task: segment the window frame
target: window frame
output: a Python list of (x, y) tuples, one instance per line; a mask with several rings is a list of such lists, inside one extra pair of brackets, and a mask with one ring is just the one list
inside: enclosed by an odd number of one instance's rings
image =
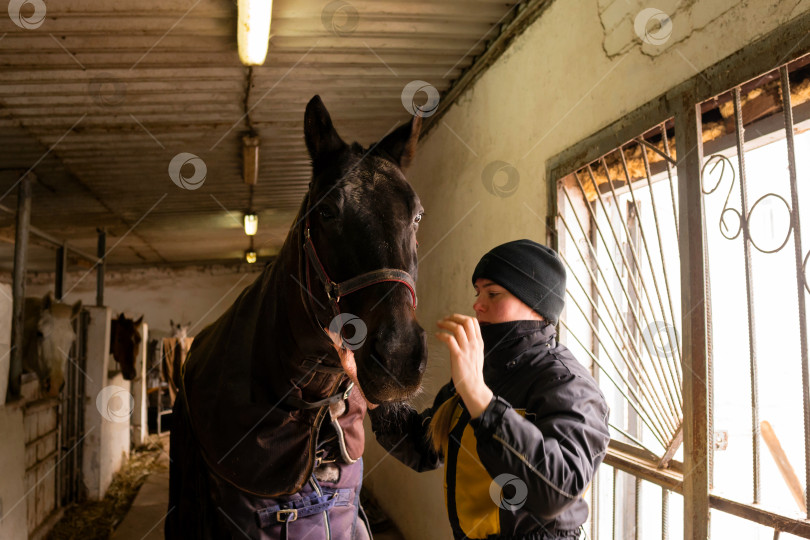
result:
[(548, 160), (546, 164), (547, 195), (546, 242), (558, 250), (556, 218), (561, 183), (568, 174), (594, 161), (670, 118), (674, 118), (677, 162), (681, 267), (681, 312), (689, 314), (682, 322), (683, 386), (684, 416), (683, 420), (684, 460), (682, 467), (659, 469), (655, 460), (629, 445), (612, 441), (604, 463), (681, 494), (684, 498), (684, 538), (708, 538), (710, 534), (709, 518), (711, 508), (788, 533), (810, 538), (810, 521), (787, 518), (756, 506), (735, 502), (710, 493), (711, 470), (710, 437), (711, 418), (709, 390), (705, 382), (709, 374), (710, 319), (708, 309), (708, 290), (703, 276), (706, 267), (701, 172), (704, 161), (700, 103), (759, 77), (810, 53), (810, 40), (806, 40), (810, 26), (810, 13), (805, 13), (755, 41)]

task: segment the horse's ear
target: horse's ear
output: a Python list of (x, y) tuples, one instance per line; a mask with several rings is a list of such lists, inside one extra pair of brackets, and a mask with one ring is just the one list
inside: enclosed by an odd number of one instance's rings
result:
[(398, 128), (381, 140), (377, 146), (383, 152), (386, 157), (390, 156), (403, 171), (409, 167), (415, 154), (417, 144), (421, 128), (421, 124), (422, 120), (421, 116), (414, 116), (411, 122)]
[(306, 144), (311, 158), (315, 162), (339, 151), (347, 146), (334, 129), (330, 116), (319, 96), (315, 95), (309, 102), (306, 107), (304, 127)]
[(139, 319), (133, 322), (133, 324), (134, 326), (138, 326), (142, 323), (143, 319), (143, 314)]

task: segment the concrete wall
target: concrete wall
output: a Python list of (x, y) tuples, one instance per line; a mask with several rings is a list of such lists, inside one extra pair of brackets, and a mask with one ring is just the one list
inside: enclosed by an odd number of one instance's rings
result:
[(27, 539), (27, 503), (25, 483), (26, 454), (25, 443), (25, 428), (21, 401), (6, 405), (5, 401), (8, 379), (12, 305), (11, 287), (7, 284), (0, 284), (0, 435), (0, 457), (0, 479), (0, 538)]
[[(660, 45), (644, 43), (634, 31), (635, 18), (648, 3), (634, 0), (555, 0), (546, 11), (459, 100), (420, 144), (418, 156), (408, 175), (427, 211), (420, 227), (419, 317), (426, 328), (433, 331), (437, 319), (453, 311), (472, 314), (473, 293), (469, 275), (483, 252), (502, 242), (525, 237), (544, 242), (547, 210), (546, 160), (798, 15), (810, 11), (810, 1), (756, 1), (662, 0), (654, 6), (672, 16), (672, 34)], [(408, 539), (451, 538), (445, 512), (441, 472), (417, 475), (386, 455), (370, 437), (366, 452), (366, 483)], [(431, 402), (436, 390), (450, 378), (448, 360), (442, 346), (431, 336), (426, 391), (416, 403), (422, 408)], [(517, 174), (517, 187), (511, 192), (507, 174)]]
[(48, 398), (26, 403), (24, 410), (25, 446), (26, 455), (25, 462), (25, 486), (27, 498), (27, 513), (28, 531), (33, 536), (47, 526), (43, 525), (56, 507), (57, 499), (56, 489), (57, 481), (56, 465), (60, 456), (58, 449), (59, 443), (59, 434), (57, 420), (57, 412), (60, 402), (57, 398)]
[(21, 402), (10, 405), (0, 405), (0, 457), (0, 479), (0, 538), (23, 540), (28, 539), (27, 510), (27, 501), (25, 483), (25, 465), (26, 461), (25, 432)]
[[(153, 336), (163, 333), (168, 337), (170, 320), (193, 323), (189, 335), (194, 335), (221, 315), (233, 302), (242, 290), (254, 280), (262, 268), (256, 265), (243, 265), (236, 267), (206, 266), (175, 269), (141, 269), (124, 272), (108, 272), (105, 281), (105, 305), (110, 307), (114, 316), (122, 312), (127, 316), (137, 318), (143, 314)], [(67, 278), (65, 302), (70, 303), (80, 300), (86, 305), (96, 305), (96, 288), (95, 273), (71, 272)], [(27, 296), (42, 296), (49, 291), (53, 291), (53, 273), (28, 276), (26, 291)]]
[(144, 443), (148, 435), (148, 420), (147, 411), (148, 407), (147, 388), (147, 379), (146, 375), (147, 371), (146, 360), (148, 357), (148, 343), (150, 338), (148, 324), (142, 323), (140, 331), (142, 339), (138, 355), (135, 362), (135, 368), (137, 376), (131, 383), (131, 388), (134, 401), (134, 406), (132, 415), (130, 420), (132, 444), (136, 446)]
[(85, 406), (85, 434), (83, 442), (83, 482), (90, 500), (101, 500), (112, 480), (112, 476), (120, 467), (129, 454), (130, 446), (130, 413), (135, 402), (130, 392), (130, 381), (125, 381), (120, 373), (109, 376), (110, 361), (109, 348), (111, 323), (110, 318), (110, 309), (105, 307), (87, 307), (90, 317), (87, 332), (87, 354), (85, 390), (87, 399)]

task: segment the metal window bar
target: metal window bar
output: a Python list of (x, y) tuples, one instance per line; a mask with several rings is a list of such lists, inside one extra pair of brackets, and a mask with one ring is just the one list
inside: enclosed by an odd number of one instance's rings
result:
[[(627, 321), (622, 317), (615, 318), (608, 312), (607, 319), (612, 323), (613, 329), (622, 342), (623, 347), (616, 347), (634, 378), (637, 372), (644, 376), (639, 380), (643, 381), (644, 387), (643, 392), (653, 397), (650, 401), (651, 406), (654, 402), (653, 412), (661, 414), (662, 424), (668, 426), (662, 431), (674, 433), (677, 429), (677, 419), (672, 419), (668, 413), (673, 413), (672, 409), (664, 405), (664, 400), (652, 390), (653, 384), (647, 371), (640, 363), (634, 363), (634, 358), (641, 358), (641, 353), (632, 341), (628, 342), (626, 338), (630, 331), (627, 325)], [(621, 311), (616, 299), (609, 287), (605, 287), (605, 291), (610, 299), (615, 313), (620, 313)], [(558, 218), (562, 224), (567, 234), (571, 235), (572, 232), (563, 214), (558, 214)], [(605, 283), (609, 281), (601, 267), (597, 265), (598, 273)], [(581, 232), (585, 230), (579, 217), (574, 213), (574, 217)], [(592, 284), (600, 283), (587, 268), (589, 278)], [(588, 246), (591, 253), (595, 258), (595, 247), (588, 242)], [(573, 204), (567, 191), (563, 191), (569, 203), (573, 208)], [(605, 298), (597, 285), (597, 297)], [(578, 279), (576, 272), (570, 272), (582, 287), (584, 288)], [(608, 333), (615, 346), (614, 332)], [(601, 341), (593, 327), (595, 340)], [(615, 275), (621, 279), (620, 275), (614, 264)], [(649, 352), (649, 346), (647, 339), (643, 341)], [(602, 312), (593, 305), (595, 311), (598, 315)], [(581, 259), (582, 254), (577, 246), (577, 253)], [(627, 357), (622, 353), (623, 349), (629, 352)], [(617, 319), (622, 324), (622, 328), (618, 327)], [(571, 269), (571, 265), (564, 260), (565, 264)], [(600, 316), (600, 320), (605, 321), (605, 317)], [(611, 363), (615, 364), (610, 356)]]
[[(629, 307), (633, 304), (630, 294), (613, 257), (609, 257), (611, 266), (614, 271), (625, 298), (628, 303), (628, 310), (635, 324), (640, 327), (649, 328), (655, 319), (650, 320), (643, 304), (639, 304), (640, 310)], [(600, 205), (605, 216), (609, 216), (600, 192), (594, 179), (590, 164), (586, 168), (592, 180)], [(676, 401), (672, 396), (672, 391), (664, 392), (664, 398), (668, 403), (669, 411), (677, 417)], [(622, 245), (609, 217), (607, 218), (607, 224), (615, 245)], [(608, 253), (610, 249), (608, 241), (602, 233), (601, 227), (597, 225), (596, 229)], [(621, 258), (622, 267), (629, 270), (630, 265), (622, 250), (617, 251)], [(574, 171), (574, 176), (582, 193), (586, 197), (585, 190), (578, 173)], [(662, 383), (657, 364), (653, 363), (654, 370), (659, 383), (666, 388)], [(662, 362), (657, 348), (652, 347), (659, 363)], [(591, 214), (591, 219), (597, 220), (595, 213), (588, 207)], [(652, 357), (649, 345), (645, 340), (644, 344), (648, 352)], [(644, 325), (639, 319), (639, 310), (644, 321)], [(625, 219), (621, 219), (626, 228)], [(634, 294), (639, 295), (634, 287)]]
[[(566, 324), (565, 320), (561, 319), (561, 323), (575, 341), (580, 344), (592, 360), (607, 377), (628, 403), (640, 416), (642, 420), (662, 446), (666, 447), (667, 433), (666, 423), (661, 416), (661, 410), (654, 405), (647, 390), (646, 384), (633, 388), (624, 372), (611, 356), (606, 355), (608, 360), (624, 384), (624, 388), (617, 383), (599, 359), (595, 358), (586, 347), (575, 331)], [(625, 365), (632, 367), (631, 363), (621, 352), (612, 332), (608, 332), (608, 336), (620, 352)], [(571, 296), (571, 300), (580, 313), (584, 314), (582, 307), (575, 297)], [(604, 346), (600, 333), (594, 333), (597, 342)], [(638, 381), (636, 372), (630, 368), (627, 373)], [(561, 254), (562, 261), (567, 265), (567, 259)], [(643, 397), (636, 392), (636, 388), (641, 390)], [(575, 280), (581, 285), (581, 281), (574, 275)], [(596, 329), (591, 325), (591, 332)], [(603, 320), (600, 313), (600, 320)]]
[(750, 232), (748, 225), (749, 210), (748, 201), (748, 189), (745, 170), (744, 132), (740, 91), (739, 85), (733, 91), (734, 114), (736, 127), (736, 136), (737, 154), (739, 162), (740, 191), (742, 214), (741, 226), (743, 237), (748, 317), (748, 335), (749, 343), (751, 390), (752, 418), (753, 468), (753, 503), (757, 505), (760, 501), (760, 456), (758, 379), (757, 374), (757, 359), (756, 332), (755, 328), (756, 314), (755, 310), (751, 253)]
[[(624, 284), (622, 277), (616, 267), (615, 263), (611, 257), (611, 265), (614, 269), (625, 298), (628, 303), (628, 309), (632, 317), (630, 324), (634, 324), (639, 327), (649, 328), (652, 323), (648, 317), (643, 303), (635, 303), (632, 298), (639, 296), (635, 282), (630, 281), (633, 286), (632, 291), (633, 295)], [(674, 397), (671, 390), (663, 394), (670, 413), (677, 419), (679, 406), (674, 404), (679, 401)], [(653, 362), (653, 367), (658, 383), (665, 387), (661, 373), (658, 368), (658, 364), (661, 360), (660, 352), (656, 347), (652, 347), (658, 363)], [(612, 224), (612, 220), (608, 219), (607, 223), (616, 246), (621, 245), (621, 243)], [(622, 260), (622, 268), (627, 269), (628, 273), (632, 272), (632, 268), (623, 252), (624, 251), (618, 250)], [(607, 210), (597, 187), (596, 191), (599, 202), (605, 216), (607, 216)], [(643, 342), (648, 353), (652, 357), (653, 355), (649, 342), (645, 339)], [(649, 300), (649, 296), (646, 292), (646, 287), (643, 280), (641, 283), (650, 307), (652, 313), (651, 303)], [(605, 246), (607, 247), (607, 242), (601, 233), (601, 229), (597, 226), (597, 231)], [(625, 231), (627, 231), (626, 219), (622, 218), (619, 220), (622, 224)], [(596, 186), (590, 166), (587, 167), (593, 183)], [(580, 188), (584, 196), (584, 189), (575, 172), (575, 177), (577, 177)], [(639, 311), (644, 320), (643, 326), (639, 319)], [(632, 335), (632, 329), (628, 326), (625, 331)], [(635, 255), (635, 248), (630, 250)], [(678, 423), (676, 419), (675, 423), (676, 427)], [(629, 231), (625, 233), (629, 236)], [(608, 179), (608, 183), (612, 182)], [(637, 306), (642, 308), (637, 309)]]
[(616, 540), (617, 536), (617, 531), (618, 517), (617, 513), (618, 487), (618, 480), (619, 470), (615, 468), (613, 469), (612, 488), (613, 486), (612, 496), (612, 534), (611, 539)]
[[(731, 172), (731, 182), (720, 216), (720, 231), (727, 240), (734, 240), (742, 236), (745, 277), (751, 399), (752, 473), (752, 496), (754, 505), (762, 502), (759, 378), (758, 369), (757, 312), (754, 300), (754, 250), (766, 255), (780, 252), (787, 244), (792, 232), (793, 240), (799, 323), (799, 336), (801, 359), (805, 468), (805, 501), (810, 495), (808, 488), (810, 484), (810, 377), (808, 373), (808, 354), (805, 291), (809, 292), (805, 271), (809, 253), (803, 256), (793, 121), (793, 106), (791, 101), (790, 80), (788, 66), (784, 65), (778, 69), (779, 97), (784, 123), (784, 137), (786, 145), (790, 187), (790, 204), (776, 192), (770, 192), (758, 197), (752, 204), (746, 169), (745, 134), (742, 99), (742, 85), (734, 87), (730, 92), (734, 115), (734, 142), (736, 149), (739, 179), (740, 212), (728, 205), (735, 187), (735, 176), (729, 158), (719, 153), (709, 156), (703, 165), (701, 173), (701, 188), (705, 197), (713, 195), (719, 188), (724, 179), (726, 165)], [(791, 221), (784, 241), (777, 248), (765, 249), (755, 243), (751, 230), (751, 216), (759, 203), (770, 197), (780, 199), (788, 209)], [(705, 184), (704, 173), (712, 172), (721, 165), (724, 167), (716, 184), (709, 189)], [(727, 213), (735, 213), (739, 221), (739, 229), (730, 228), (726, 220)], [(761, 78), (775, 78), (771, 74)]]
[[(781, 97), (784, 116), (790, 182), (791, 200), (791, 222), (794, 238), (794, 248), (796, 268), (799, 320), (801, 360), (805, 463), (805, 503), (810, 502), (810, 375), (808, 371), (808, 342), (806, 318), (805, 289), (809, 292), (804, 269), (806, 258), (802, 258), (802, 245), (800, 215), (797, 182), (793, 118), (788, 69), (786, 65), (780, 67)], [(779, 533), (777, 529), (774, 538), (778, 538)], [(806, 515), (810, 520), (810, 512)]]
[[(563, 318), (560, 322), (568, 334), (590, 357), (596, 373), (602, 372), (627, 405), (627, 425), (610, 424), (612, 431), (639, 447), (659, 456), (664, 467), (680, 443), (683, 413), (681, 349), (675, 333), (665, 331), (660, 343), (668, 349), (667, 353), (650, 339), (641, 339), (661, 322), (665, 328), (678, 328), (669, 278), (680, 274), (669, 271), (664, 253), (665, 245), (659, 221), (665, 215), (658, 212), (653, 187), (653, 177), (646, 139), (640, 138), (618, 148), (611, 157), (627, 181), (620, 194), (605, 156), (571, 173), (568, 185), (563, 184), (559, 192), (560, 203), (556, 218), (559, 234), (571, 239), (569, 251), (560, 250), (560, 256), (572, 279), (567, 292), (569, 304), (582, 329), (591, 333), (590, 340)], [(614, 470), (612, 526), (613, 537), (642, 538), (642, 491), (640, 478), (625, 479)], [(654, 153), (662, 155), (671, 197), (676, 193), (666, 132), (666, 124), (659, 127), (662, 149)], [(641, 150), (642, 174), (633, 179), (625, 152), (635, 145)], [(667, 493), (662, 495), (662, 539), (669, 538)], [(677, 205), (671, 200), (675, 233), (670, 245), (678, 243)], [(643, 440), (651, 436), (663, 449), (655, 453)], [(599, 536), (599, 521), (591, 522), (591, 537)], [(600, 172), (607, 181), (606, 189), (601, 190), (596, 177)], [(589, 201), (584, 180), (589, 180), (595, 194)], [(576, 271), (569, 256), (586, 263)], [(646, 229), (651, 226), (657, 230), (653, 234)], [(573, 198), (585, 201), (577, 206)], [(638, 430), (643, 424), (646, 435)]]
[[(640, 356), (641, 354), (634, 341), (628, 341), (625, 336), (630, 332), (626, 319), (619, 317), (618, 321), (622, 323), (622, 329), (619, 328), (615, 318), (608, 313), (606, 317), (614, 325), (611, 329), (605, 324), (607, 330), (614, 330), (622, 342), (621, 348), (615, 341), (614, 332), (610, 331), (608, 335), (625, 363), (630, 368), (629, 372), (636, 380), (636, 384), (640, 384), (636, 371), (645, 377), (640, 379), (643, 384), (641, 388), (654, 412), (663, 414), (666, 409), (661, 399), (653, 400), (650, 396), (657, 397), (652, 389), (651, 377), (639, 364), (633, 362), (634, 355)], [(592, 303), (593, 311), (601, 322), (605, 322), (605, 316), (601, 316), (601, 312), (593, 301), (599, 298), (604, 298), (599, 287), (597, 285), (595, 299), (590, 296), (585, 297)], [(675, 422), (664, 420), (664, 416), (659, 416), (663, 434), (674, 428)], [(610, 289), (606, 287), (606, 292), (610, 298), (616, 313), (621, 311), (615, 298)], [(571, 231), (564, 216), (560, 215), (559, 218), (567, 233), (571, 235)], [(595, 326), (591, 326), (595, 342), (602, 343)], [(588, 276), (592, 284), (599, 283), (593, 273), (588, 269)], [(585, 289), (575, 271), (571, 274), (583, 290)], [(599, 273), (606, 282), (608, 277), (602, 272), (601, 267), (597, 266)], [(564, 254), (560, 254), (564, 264), (571, 268), (570, 264), (566, 261)], [(621, 372), (611, 357), (607, 356), (617, 371)], [(577, 216), (575, 216), (581, 231), (582, 225)], [(577, 253), (579, 257), (584, 258), (577, 246)], [(593, 254), (596, 247), (588, 244)], [(628, 357), (623, 354), (624, 350), (628, 351)], [(572, 299), (579, 308), (579, 305), (576, 300)]]
[[(642, 152), (648, 189), (651, 200), (651, 204), (659, 248), (664, 286), (666, 293), (670, 316), (670, 323), (674, 325), (675, 319), (674, 309), (670, 289), (667, 267), (664, 260), (663, 243), (655, 201), (654, 191), (652, 187), (652, 178), (649, 159), (645, 147), (650, 144), (645, 142)], [(664, 163), (666, 164), (673, 210), (675, 210), (675, 191), (670, 166), (671, 155), (664, 155)], [(677, 339), (670, 339), (670, 345), (677, 351), (676, 372), (680, 366), (681, 355), (680, 348), (680, 343)], [(661, 313), (665, 317), (665, 311), (658, 286), (658, 281), (655, 273), (652, 273), (653, 282), (655, 286)], [(678, 220), (676, 212), (673, 217), (676, 235), (675, 241), (678, 242)], [(635, 196), (633, 191), (632, 182), (628, 181), (628, 188), (635, 205)], [(651, 265), (653, 264), (649, 252), (649, 248), (645, 238), (644, 244), (646, 253)], [(677, 378), (673, 375), (673, 380), (679, 388), (682, 381), (679, 374)], [(661, 128), (664, 141), (666, 137), (665, 123)], [(624, 163), (626, 161), (623, 148), (619, 149)], [(637, 141), (645, 141), (642, 137)], [(680, 405), (684, 406), (681, 398)], [(666, 335), (671, 338), (672, 334)], [(671, 366), (672, 362), (666, 365)]]
[[(597, 317), (590, 323), (593, 338), (622, 381), (623, 389), (605, 369), (602, 359), (592, 359), (609, 378), (654, 437), (666, 448), (673, 442), (680, 427), (683, 403), (680, 387), (680, 345), (670, 332), (664, 332), (675, 358), (665, 354), (648, 339), (638, 339), (641, 328), (658, 329), (658, 319), (662, 320), (664, 328), (676, 328), (674, 311), (659, 222), (652, 185), (652, 175), (645, 143), (636, 143), (642, 151), (644, 166), (644, 178), (647, 182), (660, 259), (653, 259), (643, 221), (639, 219), (629, 227), (627, 217), (613, 220), (609, 208), (615, 210), (619, 197), (604, 156), (592, 163), (603, 171), (609, 190), (601, 190), (591, 163), (579, 170), (586, 172), (596, 195), (591, 199), (598, 208), (586, 203), (588, 231), (576, 211), (571, 213), (594, 261), (597, 245), (606, 256), (606, 265), (614, 271), (609, 277), (599, 264), (595, 264), (598, 277), (586, 266), (583, 277), (587, 276), (590, 287), (585, 286), (566, 258), (562, 260), (588, 300), (593, 299), (590, 318)], [(632, 178), (624, 152), (624, 147), (620, 147), (613, 160), (621, 164), (630, 194), (627, 206), (635, 211), (641, 206), (632, 186)], [(571, 175), (578, 189), (573, 192), (567, 185), (561, 191), (570, 209), (576, 208), (571, 197), (575, 195), (587, 201), (589, 196), (578, 170)], [(640, 272), (642, 247), (656, 293), (651, 293), (644, 275)], [(557, 218), (565, 235), (576, 238), (563, 212), (558, 212)], [(600, 321), (615, 348), (615, 353), (604, 344), (596, 325)], [(619, 297), (627, 309), (623, 317), (619, 302), (608, 284), (612, 278), (620, 290)], [(573, 303), (586, 321), (589, 317), (574, 296), (570, 294)], [(668, 159), (663, 160), (668, 170), (671, 157), (666, 152), (658, 150)], [(576, 242), (572, 244), (580, 259), (585, 260)], [(582, 343), (574, 330), (567, 327), (570, 334)], [(645, 363), (642, 348), (652, 360)], [(604, 220), (606, 232), (600, 222), (599, 209)], [(669, 169), (667, 176), (672, 184), (672, 175)], [(596, 245), (591, 241), (594, 237), (600, 240)], [(613, 358), (619, 356), (623, 366)], [(670, 184), (670, 195), (676, 192)], [(661, 290), (665, 289), (666, 303)], [(659, 301), (655, 307), (653, 296)]]
[[(654, 392), (648, 384), (649, 377), (640, 380), (637, 373), (646, 373), (621, 352), (625, 350), (617, 344), (613, 332), (606, 333), (619, 353), (624, 363), (628, 368), (627, 373), (634, 378), (637, 386), (633, 387), (624, 372), (610, 355), (605, 355), (624, 384), (627, 393), (619, 386), (604, 367), (601, 361), (593, 356), (584, 345), (575, 332), (561, 318), (561, 322), (571, 335), (586, 351), (594, 362), (604, 373), (635, 410), (650, 421), (645, 423), (657, 437), (660, 443), (665, 446), (669, 431), (666, 421), (662, 415), (663, 411), (653, 399)], [(597, 343), (605, 348), (600, 333), (595, 332), (596, 328), (589, 322), (590, 328)], [(571, 300), (581, 314), (585, 314), (584, 309), (572, 294)], [(584, 287), (576, 274), (571, 274), (583, 290)], [(568, 265), (567, 259), (561, 253), (561, 258), (564, 264)], [(604, 321), (600, 311), (596, 310), (599, 320)], [(636, 390), (641, 390), (642, 397), (637, 394)], [(608, 317), (611, 321), (615, 324), (615, 319)], [(623, 334), (618, 333), (619, 337), (623, 339)], [(634, 399), (630, 399), (627, 394), (631, 395)], [(587, 297), (588, 301), (592, 302), (591, 298)]]
[[(599, 521), (600, 515), (599, 492), (601, 480), (598, 469), (596, 470), (592, 481), (591, 502), (591, 508), (590, 517), (591, 521), (590, 536), (591, 540), (599, 540)], [(591, 298), (593, 306), (590, 319), (594, 329), (594, 335), (598, 335), (600, 322), (598, 311), (598, 288), (595, 283), (592, 283), (590, 294), (588, 297)], [(600, 384), (601, 379), (600, 374), (600, 369), (596, 361), (592, 361), (591, 370), (592, 375), (597, 384)], [(600, 347), (597, 340), (593, 339), (591, 347), (591, 352), (594, 358), (598, 358), (600, 354)], [(598, 264), (595, 258), (588, 261), (591, 274)], [(592, 229), (589, 239), (591, 243), (595, 243), (595, 234)]]
[[(66, 506), (81, 499), (81, 479), (82, 453), (81, 444), (76, 448), (76, 443), (84, 436), (84, 407), (86, 355), (86, 331), (89, 315), (86, 311), (81, 311), (74, 323), (76, 339), (71, 349), (69, 358), (66, 365), (65, 382), (58, 420), (60, 428), (60, 455), (57, 475), (58, 479), (58, 506)], [(62, 452), (73, 450), (70, 455), (63, 457)]]
[[(678, 410), (682, 410), (683, 402), (681, 394), (678, 390), (682, 382), (679, 369), (680, 361), (680, 345), (677, 339), (669, 341), (670, 350), (677, 350), (677, 358), (675, 362), (667, 362), (668, 371), (676, 394)], [(662, 249), (659, 249), (661, 256), (663, 275), (671, 317), (670, 321), (666, 321), (664, 305), (661, 296), (656, 271), (651, 273), (652, 279), (661, 313), (664, 319), (664, 324), (675, 324), (674, 310), (669, 289), (668, 276), (664, 262)], [(621, 158), (627, 184), (632, 204), (638, 209), (639, 203), (636, 199), (623, 147), (619, 147), (618, 151)], [(642, 149), (645, 163), (645, 167), (655, 220), (656, 230), (658, 230), (658, 221), (652, 191), (651, 175), (646, 154)], [(650, 254), (649, 247), (643, 225), (639, 224), (639, 231), (641, 240), (650, 268), (654, 268), (654, 263)], [(613, 182), (610, 178), (610, 173), (604, 158), (600, 158), (613, 198), (618, 198)], [(629, 243), (630, 250), (637, 265), (639, 260), (637, 249), (633, 243)], [(648, 304), (652, 307), (652, 302), (649, 297), (649, 293), (643, 280), (642, 280)], [(669, 176), (670, 184), (670, 192), (675, 193), (672, 184), (672, 177), (670, 172)], [(673, 375), (672, 363), (676, 364), (674, 370), (679, 375)], [(668, 168), (670, 156), (664, 156)], [(658, 239), (660, 248), (662, 244), (659, 232)], [(670, 333), (667, 333), (668, 339), (672, 337)], [(622, 220), (622, 224), (626, 227), (626, 224)], [(666, 129), (662, 128), (664, 134)], [(629, 231), (625, 233), (629, 236)]]

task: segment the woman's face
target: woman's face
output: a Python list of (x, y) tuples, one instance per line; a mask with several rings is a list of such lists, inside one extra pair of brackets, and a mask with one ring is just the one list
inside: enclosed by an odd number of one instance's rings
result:
[(541, 316), (507, 290), (489, 279), (479, 278), (474, 284), (476, 299), (473, 306), (479, 323), (498, 323), (522, 320), (542, 320)]

